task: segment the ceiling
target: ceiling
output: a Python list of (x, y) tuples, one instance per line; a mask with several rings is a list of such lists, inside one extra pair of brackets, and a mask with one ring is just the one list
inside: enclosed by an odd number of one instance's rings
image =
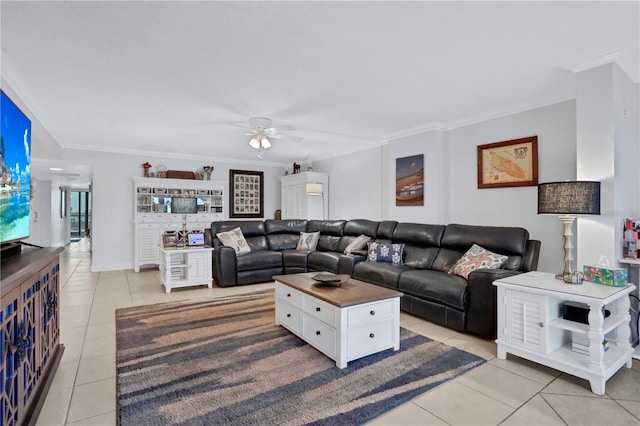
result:
[[(323, 159), (377, 146), (392, 139), (432, 129), (447, 129), (575, 97), (575, 72), (615, 60), (635, 81), (639, 82), (639, 2), (385, 2), (300, 2), (138, 1), (30, 2), (2, 0), (0, 7), (3, 76), (61, 147), (146, 155), (151, 152), (172, 157), (279, 165)], [(258, 116), (297, 129), (289, 133), (303, 141), (275, 141), (259, 160), (242, 129), (229, 124)], [(46, 170), (47, 160), (35, 161)]]

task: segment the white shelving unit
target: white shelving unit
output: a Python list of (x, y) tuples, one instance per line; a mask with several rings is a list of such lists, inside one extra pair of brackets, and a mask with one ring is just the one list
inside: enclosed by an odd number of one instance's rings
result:
[[(281, 176), (281, 205), (282, 219), (328, 219), (329, 176), (327, 173), (311, 172), (302, 172), (296, 174)], [(323, 191), (322, 195), (306, 195), (306, 183), (317, 183), (322, 184)]]
[(170, 200), (174, 197), (197, 197), (198, 213), (186, 215), (186, 225), (188, 231), (203, 230), (210, 227), (212, 222), (223, 220), (226, 209), (223, 194), (225, 183), (218, 181), (148, 178), (135, 178), (134, 183), (134, 203), (135, 207), (134, 216), (134, 271), (139, 272), (141, 266), (161, 264), (159, 251), (162, 232), (167, 231), (177, 231), (182, 230), (183, 215), (170, 213)]
[(165, 288), (166, 293), (170, 293), (171, 289), (185, 287), (201, 285), (206, 285), (212, 289), (212, 247), (174, 248), (160, 248), (160, 249), (160, 269), (161, 281)]
[[(633, 350), (630, 343), (629, 310), (629, 295), (635, 288), (634, 284), (623, 287), (612, 287), (588, 282), (578, 285), (567, 284), (554, 278), (552, 273), (529, 272), (495, 281), (498, 291), (498, 307), (497, 354), (502, 360), (510, 353), (590, 381), (592, 392), (604, 395), (606, 381), (624, 365), (631, 369), (631, 357)], [(568, 301), (584, 303), (589, 307), (588, 324), (562, 319), (562, 304)], [(589, 340), (589, 356), (572, 351), (572, 339), (576, 334)], [(603, 312), (605, 307), (612, 313), (605, 319)], [(609, 348), (605, 351), (602, 342), (609, 341)]]

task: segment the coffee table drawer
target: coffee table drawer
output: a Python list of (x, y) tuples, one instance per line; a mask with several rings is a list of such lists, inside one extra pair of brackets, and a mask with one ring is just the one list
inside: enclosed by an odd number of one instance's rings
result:
[(393, 300), (389, 300), (376, 303), (368, 304), (363, 306), (352, 308), (348, 311), (348, 323), (349, 327), (362, 325), (388, 319), (393, 317)]
[(393, 331), (394, 325), (392, 320), (378, 322), (356, 328), (349, 328), (348, 332), (347, 355), (347, 359), (351, 360), (383, 350), (394, 346), (394, 335)]
[(322, 321), (331, 326), (335, 327), (337, 319), (336, 319), (339, 309), (323, 301), (303, 293), (303, 302), (302, 306), (304, 312)]
[(303, 339), (334, 360), (336, 356), (336, 330), (323, 322), (307, 314), (303, 314)]
[(276, 297), (287, 302), (294, 306), (302, 308), (302, 303), (303, 293), (297, 290), (279, 283), (276, 283)]
[(293, 332), (297, 334), (302, 334), (302, 313), (299, 308), (294, 307), (288, 303), (284, 302), (280, 302), (277, 306), (276, 314), (277, 316), (277, 323), (284, 326)]

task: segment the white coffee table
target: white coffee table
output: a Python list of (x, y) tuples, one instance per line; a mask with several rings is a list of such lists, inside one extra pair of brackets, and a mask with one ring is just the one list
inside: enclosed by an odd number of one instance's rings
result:
[(346, 368), (347, 362), (391, 348), (397, 351), (400, 345), (400, 298), (403, 293), (351, 279), (337, 287), (320, 286), (310, 277), (315, 274), (274, 275), (276, 296), (276, 324), (281, 325), (335, 361), (338, 368)]

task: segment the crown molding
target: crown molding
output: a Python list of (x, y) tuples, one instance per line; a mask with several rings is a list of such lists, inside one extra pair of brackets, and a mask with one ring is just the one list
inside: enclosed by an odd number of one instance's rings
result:
[(607, 64), (612, 63), (618, 64), (628, 77), (636, 84), (640, 82), (640, 67), (638, 64), (640, 60), (639, 50), (627, 48), (620, 46), (619, 46), (599, 52), (595, 54), (579, 58), (575, 58), (559, 65), (564, 69), (574, 73), (578, 73)]
[(99, 153), (130, 155), (134, 155), (146, 157), (152, 156), (153, 157), (182, 159), (187, 160), (208, 161), (221, 163), (273, 167), (279, 168), (288, 166), (288, 163), (264, 161), (265, 160), (243, 160), (221, 157), (209, 157), (201, 155), (196, 155), (165, 151), (155, 151), (150, 154), (148, 150), (114, 148), (92, 147), (81, 145), (68, 145), (63, 148), (69, 150), (85, 151)]

